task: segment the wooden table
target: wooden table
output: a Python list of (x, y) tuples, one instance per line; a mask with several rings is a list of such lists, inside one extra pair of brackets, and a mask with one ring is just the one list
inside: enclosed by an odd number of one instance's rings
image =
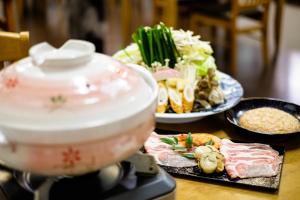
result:
[[(184, 178), (175, 178), (177, 185), (177, 189), (176, 196), (178, 200), (193, 199), (220, 200), (218, 199), (227, 200), (233, 200), (237, 199), (248, 200), (293, 200), (300, 199), (300, 137), (298, 136), (278, 143), (285, 143), (286, 150), (281, 179), (280, 188), (278, 192), (268, 192), (249, 187), (238, 187), (234, 185), (220, 184), (213, 182), (207, 182), (200, 180), (191, 180)], [(223, 114), (219, 114), (219, 115), (206, 118), (194, 123), (184, 124), (157, 124), (157, 128), (172, 130), (181, 130), (196, 132), (205, 132), (213, 134), (220, 137), (226, 137), (243, 141), (248, 141), (252, 142), (256, 141), (261, 142), (265, 142), (255, 138), (240, 134), (233, 129), (225, 120)]]

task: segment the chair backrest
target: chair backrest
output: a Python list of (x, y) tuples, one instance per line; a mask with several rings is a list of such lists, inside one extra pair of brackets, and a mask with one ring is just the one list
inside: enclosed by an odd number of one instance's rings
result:
[(3, 67), (3, 62), (6, 61), (14, 61), (22, 58), (28, 56), (29, 44), (29, 33), (27, 32), (16, 33), (8, 32), (0, 32), (0, 69), (2, 64)]
[(256, 8), (260, 6), (269, 4), (270, 2), (270, 0), (234, 0), (232, 1), (233, 5), (234, 6), (235, 6), (240, 9), (247, 9)]
[(262, 16), (260, 20), (264, 23), (267, 23), (268, 15), (269, 11), (269, 7), (271, 0), (232, 0), (231, 3), (231, 12), (230, 14), (232, 19), (237, 18), (239, 14), (244, 12), (245, 11), (250, 11), (259, 10), (262, 14)]
[(164, 22), (167, 26), (176, 27), (177, 25), (177, 14), (178, 9), (177, 0), (153, 0), (153, 24), (156, 24), (160, 22)]
[[(120, 0), (122, 1), (114, 0), (106, 0), (107, 5), (108, 9), (108, 15), (107, 17), (110, 25), (109, 27), (112, 32), (117, 29), (114, 29), (114, 25), (116, 17), (116, 13), (118, 10), (119, 5), (120, 7), (121, 14), (121, 18), (117, 20), (117, 26), (120, 26), (121, 30), (121, 37), (122, 35), (121, 46), (123, 47), (129, 45), (132, 41), (131, 36), (133, 32), (136, 28), (142, 24), (144, 24), (144, 14), (143, 16), (144, 8), (144, 1), (142, 0)], [(113, 41), (113, 37), (109, 37), (112, 39)], [(138, 16), (140, 17), (135, 17)]]
[(4, 19), (0, 18), (0, 29), (2, 29), (6, 31), (10, 31), (15, 32), (16, 30), (16, 13), (14, 11), (14, 1), (12, 0), (4, 0), (3, 2), (2, 0), (3, 7)]

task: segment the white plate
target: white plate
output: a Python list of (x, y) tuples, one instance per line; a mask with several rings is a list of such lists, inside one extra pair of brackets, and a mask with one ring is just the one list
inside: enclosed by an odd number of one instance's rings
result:
[(156, 113), (156, 122), (163, 123), (186, 123), (196, 121), (208, 116), (223, 112), (233, 107), (234, 106), (239, 102), (243, 95), (243, 89), (241, 85), (238, 81), (234, 79), (230, 76), (224, 73), (220, 72), (221, 80), (221, 81), (220, 85), (224, 93), (225, 97), (225, 103), (221, 104), (210, 109), (198, 112), (188, 113), (179, 114), (173, 113)]

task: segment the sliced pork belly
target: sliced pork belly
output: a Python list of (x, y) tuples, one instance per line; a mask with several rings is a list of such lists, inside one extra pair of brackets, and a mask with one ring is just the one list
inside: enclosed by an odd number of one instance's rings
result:
[(269, 145), (256, 143), (235, 143), (227, 139), (223, 139), (221, 142), (220, 152), (224, 155), (225, 159), (225, 168), (227, 172), (231, 178), (236, 178), (265, 177), (269, 177), (277, 175), (280, 163), (281, 163), (278, 152), (271, 148)]
[[(194, 160), (186, 158), (180, 155), (176, 152), (172, 150), (171, 145), (162, 142), (160, 139), (161, 136), (153, 132), (149, 138), (147, 140), (144, 145), (146, 152), (154, 157), (157, 163), (158, 164), (167, 166), (180, 167), (187, 167), (196, 166), (197, 164)], [(167, 137), (165, 136), (164, 136), (162, 137)]]

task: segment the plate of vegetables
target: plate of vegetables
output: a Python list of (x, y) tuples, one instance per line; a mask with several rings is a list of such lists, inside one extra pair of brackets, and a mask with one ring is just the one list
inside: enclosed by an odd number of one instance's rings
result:
[(127, 64), (136, 64), (149, 70), (157, 81), (159, 87), (158, 104), (156, 114), (156, 121), (162, 123), (183, 123), (195, 121), (210, 115), (222, 112), (229, 109), (237, 104), (243, 95), (243, 89), (239, 82), (234, 79), (230, 76), (217, 70), (212, 49), (209, 42), (200, 40), (200, 35), (194, 35), (192, 31), (177, 30), (168, 27), (161, 23), (151, 27), (140, 27), (133, 33), (132, 37), (134, 42), (125, 48), (115, 53), (113, 57)]

